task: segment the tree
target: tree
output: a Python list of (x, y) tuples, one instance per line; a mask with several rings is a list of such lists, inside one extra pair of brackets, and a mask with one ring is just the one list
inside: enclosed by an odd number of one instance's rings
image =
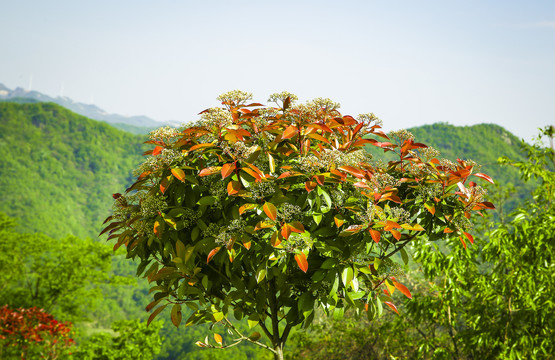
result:
[(85, 319), (94, 305), (94, 301), (100, 296), (95, 285), (105, 284), (116, 279), (111, 279), (108, 273), (110, 268), (113, 255), (110, 247), (92, 240), (82, 240), (72, 236), (61, 239), (54, 239), (42, 234), (24, 234), (14, 231), (15, 221), (0, 212), (0, 265), (3, 270), (0, 279), (4, 280), (1, 285), (0, 304), (26, 308), (39, 307), (59, 318), (74, 320)]
[(15, 309), (11, 309), (5, 304), (0, 310), (0, 355), (2, 359), (9, 358), (20, 358), (22, 359), (39, 356), (47, 359), (56, 359), (61, 355), (67, 353), (69, 348), (74, 342), (70, 335), (72, 324), (67, 322), (61, 323), (54, 319), (54, 317), (43, 310), (35, 307), (27, 309), (21, 308)]
[[(212, 343), (199, 341), (198, 346), (225, 348), (246, 340), (271, 351), (277, 359), (282, 359), (284, 345), (292, 328), (298, 326), (308, 327), (313, 319), (315, 308), (319, 306), (330, 316), (341, 317), (348, 308), (372, 318), (382, 313), (383, 304), (397, 311), (389, 295), (395, 288), (410, 297), (410, 292), (395, 276), (401, 275), (398, 256), (407, 261), (406, 246), (423, 233), (434, 239), (457, 235), (464, 245), (474, 238), (467, 232), (472, 212), (493, 208), (493, 204), (484, 200), (482, 188), (468, 178), (472, 175), (491, 181), (487, 175), (475, 172), (476, 164), (469, 161), (439, 161), (426, 145), (416, 142), (407, 130), (384, 134), (376, 115), (344, 116), (338, 111), (339, 105), (327, 99), (316, 99), (305, 104), (295, 105), (296, 96), (284, 92), (270, 96), (277, 108), (249, 102), (252, 95), (233, 90), (219, 97), (224, 107), (204, 110), (196, 124), (180, 131), (164, 128), (152, 133), (148, 143), (156, 146), (144, 154), (150, 156), (138, 170), (138, 179), (124, 194), (115, 194), (114, 214), (107, 219), (106, 231), (116, 242), (115, 249), (125, 244), (129, 258), (140, 259), (137, 274), (146, 276), (153, 285), (154, 300), (146, 307), (152, 313), (149, 322), (171, 303), (172, 322), (178, 327), (182, 321), (181, 308), (184, 304), (195, 311), (185, 322), (187, 326), (207, 322), (226, 327), (236, 339), (232, 343), (216, 332)], [(374, 146), (396, 153), (396, 159), (386, 164), (372, 161), (364, 146)], [(260, 342), (261, 333), (243, 334), (232, 323), (231, 314), (238, 320), (246, 318), (251, 327), (258, 325), (272, 345)]]
[(161, 340), (158, 334), (162, 326), (162, 322), (153, 322), (148, 328), (146, 323), (142, 323), (136, 320), (123, 321), (117, 321), (112, 324), (112, 329), (115, 333), (115, 335), (103, 332), (92, 335), (90, 339), (81, 344), (78, 349), (74, 354), (75, 359), (90, 360), (148, 360), (152, 359), (160, 352), (161, 346)]

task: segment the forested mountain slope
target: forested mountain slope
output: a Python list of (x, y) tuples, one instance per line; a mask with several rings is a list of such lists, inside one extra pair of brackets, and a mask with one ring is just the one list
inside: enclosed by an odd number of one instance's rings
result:
[(144, 137), (127, 133), (100, 122), (91, 120), (52, 103), (21, 104), (2, 102), (0, 106), (0, 149), (2, 156), (0, 163), (0, 210), (18, 219), (22, 230), (43, 233), (55, 237), (71, 234), (81, 237), (96, 237), (103, 219), (110, 213), (112, 199), (109, 194), (124, 190), (130, 183), (132, 170), (140, 163)]

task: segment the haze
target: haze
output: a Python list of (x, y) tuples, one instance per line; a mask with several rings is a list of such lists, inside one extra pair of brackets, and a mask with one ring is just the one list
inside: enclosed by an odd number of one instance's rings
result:
[(252, 92), (256, 101), (265, 102), (270, 93), (287, 90), (306, 100), (316, 97), (328, 97), (341, 103), (344, 114), (373, 112), (382, 119), (387, 130), (404, 128), (437, 122), (465, 125), (496, 122), (527, 141), (537, 134), (537, 128), (555, 123), (555, 1), (204, 1), (0, 1), (0, 82), (11, 88), (31, 88), (51, 96), (65, 95), (76, 101), (95, 104), (109, 112), (125, 115), (145, 115), (160, 121), (190, 122), (203, 109), (217, 105), (216, 96), (228, 90), (239, 89)]

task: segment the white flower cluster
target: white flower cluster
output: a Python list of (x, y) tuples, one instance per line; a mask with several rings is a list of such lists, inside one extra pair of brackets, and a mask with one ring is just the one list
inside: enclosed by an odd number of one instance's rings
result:
[(168, 149), (164, 148), (160, 154), (148, 157), (139, 167), (134, 173), (134, 175), (139, 175), (145, 171), (152, 172), (159, 170), (161, 168), (166, 168), (176, 161), (183, 160), (183, 154), (180, 150)]
[(336, 102), (333, 102), (331, 99), (327, 98), (317, 98), (307, 102), (307, 106), (317, 110), (323, 109), (327, 111), (332, 111), (336, 110), (340, 108), (340, 104)]
[(223, 128), (227, 127), (233, 124), (233, 120), (232, 116), (230, 112), (222, 108), (209, 108), (208, 111), (201, 114), (201, 117), (196, 124), (209, 130), (219, 130)]
[(430, 146), (426, 148), (420, 148), (419, 147), (418, 152), (423, 161), (427, 162), (431, 160), (432, 159), (439, 157), (440, 153), (440, 151)]
[(167, 127), (161, 127), (157, 129), (150, 132), (149, 135), (149, 139), (155, 141), (159, 141), (168, 144), (174, 142), (179, 132), (176, 128), (173, 128), (169, 126), (165, 126)]
[(313, 245), (313, 241), (308, 237), (304, 237), (299, 234), (295, 233), (291, 233), (288, 239), (282, 242), (281, 245), (286, 252), (293, 252), (298, 249), (303, 249), (308, 246), (308, 247), (312, 247)]
[(181, 221), (183, 225), (184, 228), (188, 228), (192, 227), (197, 224), (197, 219), (198, 221), (199, 215), (193, 209), (189, 208), (183, 208), (183, 213), (181, 217)]
[(377, 117), (374, 113), (367, 113), (363, 114), (359, 114), (356, 118), (357, 120), (361, 122), (367, 127), (369, 127), (373, 122), (374, 124), (375, 125), (380, 125), (380, 127), (383, 123), (383, 121)]
[(218, 100), (222, 102), (232, 102), (236, 104), (237, 105), (242, 105), (253, 98), (252, 94), (250, 93), (238, 90), (234, 90), (227, 92), (217, 97), (217, 101)]
[(283, 203), (278, 209), (278, 218), (282, 221), (287, 222), (298, 221), (302, 220), (302, 216), (303, 216), (302, 210), (300, 206), (291, 204), (289, 203)]
[(278, 104), (279, 106), (283, 105), (283, 104), (287, 97), (289, 97), (292, 105), (297, 99), (298, 101), (298, 97), (295, 95), (286, 91), (281, 91), (283, 92), (271, 94), (268, 99), (269, 102), (272, 102)]
[(254, 145), (250, 147), (246, 146), (244, 142), (238, 141), (233, 143), (227, 142), (222, 142), (221, 147), (224, 153), (228, 154), (233, 160), (240, 161), (245, 161), (257, 150), (258, 146)]
[(384, 211), (388, 214), (390, 218), (394, 219), (394, 221), (405, 223), (409, 222), (410, 218), (410, 213), (406, 210), (400, 207), (386, 207)]
[(154, 194), (146, 193), (144, 197), (140, 201), (140, 205), (141, 213), (143, 217), (151, 217), (156, 216), (160, 212), (165, 211), (168, 207), (168, 205), (162, 197), (158, 193)]
[(263, 199), (270, 195), (272, 195), (275, 191), (275, 189), (272, 181), (263, 181), (261, 182), (254, 182), (250, 184), (249, 191), (249, 196), (254, 199), (259, 200)]
[(437, 183), (428, 183), (424, 182), (419, 184), (416, 189), (417, 195), (418, 198), (429, 199), (433, 199), (437, 197), (441, 197), (442, 193), (442, 188), (441, 184)]
[(374, 186), (374, 191), (376, 192), (380, 192), (380, 193), (388, 187), (395, 187), (397, 183), (397, 180), (392, 176), (386, 173), (380, 173), (378, 172), (374, 174), (372, 178), (372, 182)]
[(392, 141), (396, 141), (400, 144), (404, 143), (404, 141), (409, 140), (409, 139), (414, 140), (414, 136), (412, 133), (405, 129), (400, 129), (400, 130), (388, 132), (390, 133), (388, 135)]

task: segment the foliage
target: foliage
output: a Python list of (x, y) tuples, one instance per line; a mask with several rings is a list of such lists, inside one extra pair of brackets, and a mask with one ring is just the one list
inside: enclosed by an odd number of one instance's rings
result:
[(555, 173), (553, 169), (553, 149), (538, 145), (531, 146), (523, 142), (522, 146), (528, 155), (528, 162), (512, 162), (505, 157), (501, 162), (511, 163), (519, 169), (524, 179), (535, 177), (541, 183), (534, 193), (534, 201), (523, 205), (510, 215), (510, 222), (497, 224), (485, 223), (483, 227), (484, 235), (477, 240), (478, 250), (465, 254), (456, 251), (449, 254), (429, 251), (429, 244), (420, 244), (420, 249), (414, 256), (421, 262), (428, 279), (442, 274), (440, 282), (436, 282), (430, 290), (438, 293), (436, 297), (414, 302), (411, 311), (416, 321), (423, 320), (436, 322), (448, 327), (453, 346), (448, 351), (461, 357), (500, 358), (514, 359), (529, 358), (547, 358), (555, 352), (552, 339), (555, 335), (553, 292), (555, 288), (554, 272), (555, 266), (553, 246), (555, 242)]
[(16, 359), (35, 358), (40, 355), (40, 358), (55, 359), (62, 354), (67, 353), (69, 349), (75, 342), (70, 338), (71, 324), (66, 322), (62, 323), (55, 320), (53, 316), (41, 309), (34, 307), (26, 309), (22, 308), (12, 309), (5, 305), (0, 308), (0, 357), (3, 359), (11, 358)]
[[(503, 188), (510, 186), (515, 187), (515, 194), (507, 199), (503, 210), (508, 213), (515, 209), (521, 202), (531, 200), (531, 193), (537, 184), (521, 180), (519, 173), (517, 169), (504, 166), (498, 163), (497, 159), (501, 154), (517, 161), (526, 161), (526, 154), (521, 149), (519, 139), (501, 126), (493, 124), (478, 124), (470, 126), (456, 126), (445, 123), (437, 123), (408, 129), (420, 141), (438, 150), (443, 158), (454, 159), (463, 155), (465, 159), (472, 159), (478, 162), (498, 184), (503, 184)], [(376, 150), (369, 149), (371, 153), (377, 157), (385, 157)], [(496, 208), (500, 210), (497, 201)], [(499, 212), (494, 212), (496, 218)], [(391, 156), (385, 158), (391, 160)]]
[(148, 360), (152, 359), (160, 352), (161, 346), (161, 340), (158, 334), (162, 326), (162, 322), (152, 322), (148, 328), (146, 324), (135, 320), (117, 321), (112, 324), (112, 328), (114, 335), (104, 332), (94, 334), (86, 341), (80, 345), (77, 351), (73, 354), (75, 359), (88, 360)]
[(19, 104), (0, 102), (0, 148), (3, 155), (0, 161), (0, 186), (2, 198), (0, 211), (21, 220), (21, 230), (29, 232), (40, 232), (56, 238), (70, 234), (80, 237), (96, 237), (102, 221), (108, 214), (109, 200), (101, 194), (111, 194), (113, 188), (123, 189), (131, 183), (131, 172), (140, 162), (141, 143), (145, 137), (132, 135), (115, 129), (108, 125), (79, 116), (55, 104)]
[[(406, 246), (423, 233), (435, 240), (456, 235), (464, 245), (474, 239), (467, 231), (471, 212), (494, 208), (483, 198), (484, 190), (469, 178), (475, 170), (475, 162), (438, 160), (406, 131), (393, 132), (389, 137), (379, 130), (378, 119), (371, 113), (356, 118), (339, 114), (338, 105), (326, 99), (317, 99), (306, 104), (293, 105), (295, 97), (285, 93), (271, 95), (278, 107), (264, 107), (259, 103), (248, 104), (251, 95), (235, 91), (220, 96), (224, 108), (205, 109), (196, 125), (179, 132), (164, 128), (155, 132), (148, 143), (156, 146), (145, 154), (150, 156), (140, 168), (140, 175), (125, 195), (115, 194), (115, 210), (105, 229), (116, 242), (115, 248), (125, 244), (130, 258), (140, 258), (137, 274), (146, 276), (153, 285), (154, 300), (146, 309), (153, 310), (149, 322), (171, 303), (172, 322), (177, 326), (181, 324), (183, 303), (194, 310), (185, 325), (209, 322), (223, 325), (236, 336), (235, 342), (224, 344), (221, 335), (215, 333), (213, 344), (198, 342), (199, 346), (225, 348), (246, 340), (267, 348), (280, 358), (290, 330), (297, 325), (308, 327), (314, 317), (314, 311), (319, 305), (329, 316), (342, 317), (347, 308), (372, 318), (382, 313), (383, 303), (397, 312), (390, 295), (396, 289), (410, 298), (410, 291), (394, 277), (400, 275), (396, 254), (407, 260)], [(259, 325), (272, 344), (271, 348), (259, 341), (260, 334), (243, 335), (229, 320), (232, 313), (237, 320), (246, 318), (251, 326)], [(363, 147), (368, 144), (395, 153), (397, 158), (386, 164), (371, 161)], [(491, 181), (487, 174), (475, 173), (479, 177)], [(374, 135), (389, 141), (378, 141), (368, 135)]]
[(95, 285), (117, 280), (117, 278), (109, 278), (112, 252), (110, 247), (91, 240), (81, 240), (72, 236), (57, 240), (41, 234), (22, 234), (14, 231), (15, 221), (0, 212), (0, 268), (2, 268), (2, 290), (0, 294), (0, 304), (7, 304), (12, 307), (22, 307), (26, 308), (37, 307), (42, 308), (60, 318), (75, 320), (86, 318), (94, 306), (95, 299), (101, 297)]
[[(407, 302), (404, 313), (407, 320), (374, 323), (364, 331), (364, 324), (354, 325), (362, 338), (372, 340), (386, 337), (382, 342), (388, 345), (389, 351), (378, 358), (394, 357), (416, 359), (551, 359), (555, 351), (553, 341), (555, 329), (553, 294), (555, 290), (554, 269), (555, 221), (555, 174), (554, 151), (540, 142), (532, 146), (523, 142), (522, 146), (529, 160), (514, 162), (504, 157), (502, 162), (517, 167), (525, 179), (536, 179), (539, 185), (534, 193), (533, 202), (522, 204), (505, 220), (494, 224), (488, 216), (477, 226), (474, 246), (468, 251), (460, 247), (449, 246), (449, 251), (424, 238), (413, 243), (415, 259), (421, 264), (424, 277), (413, 286), (413, 301)], [(333, 332), (335, 338), (349, 338), (348, 327), (334, 324), (295, 341), (297, 346), (293, 355), (302, 358), (304, 353), (315, 354), (311, 349), (314, 339), (324, 338)], [(328, 358), (341, 354), (341, 350), (335, 342), (325, 344)], [(363, 350), (362, 341), (353, 346), (353, 352)], [(409, 345), (400, 347), (390, 345), (398, 342)], [(549, 130), (543, 132), (550, 138)], [(412, 271), (414, 279), (418, 271)], [(312, 356), (316, 359), (324, 356)]]

